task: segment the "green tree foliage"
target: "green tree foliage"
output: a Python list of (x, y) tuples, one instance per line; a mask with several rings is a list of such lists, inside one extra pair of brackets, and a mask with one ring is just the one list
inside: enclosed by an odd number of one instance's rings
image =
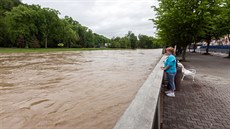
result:
[(6, 24), (7, 22), (5, 18), (5, 14), (7, 11), (11, 11), (12, 8), (17, 6), (22, 3), (18, 0), (0, 0), (0, 46), (9, 47), (10, 45), (5, 43), (10, 42), (8, 37), (6, 36), (8, 35), (7, 32), (7, 24)]
[(77, 32), (75, 31), (74, 30), (74, 26), (76, 26), (72, 23), (69, 23), (68, 19), (64, 18), (66, 19), (62, 19), (61, 22), (60, 26), (59, 27), (61, 28), (57, 29), (61, 32), (59, 32), (60, 36), (59, 34), (60, 37), (58, 38), (60, 42), (61, 39), (62, 41), (67, 48), (76, 47), (77, 47), (78, 42), (79, 40), (79, 36)]
[(39, 21), (40, 27), (37, 27), (42, 31), (40, 31), (42, 36), (41, 37), (41, 38), (44, 43), (45, 48), (49, 47), (48, 46), (48, 41), (54, 41), (54, 38), (53, 40), (50, 38), (55, 37), (57, 40), (58, 38), (58, 33), (61, 28), (63, 32), (65, 30), (60, 27), (61, 21), (58, 16), (59, 12), (55, 10), (47, 8), (42, 8), (44, 9), (39, 9), (39, 14), (38, 14), (41, 19), (40, 18), (40, 22), (38, 18), (37, 21), (38, 23)]
[(88, 29), (85, 33), (84, 37), (85, 35), (84, 39), (85, 37), (85, 46), (90, 48), (95, 47), (94, 39), (94, 35), (92, 31), (93, 30)]
[(158, 39), (145, 35), (139, 35), (138, 38), (139, 38), (138, 45), (139, 48), (151, 49), (154, 48), (162, 48), (163, 46), (163, 45)]
[(123, 48), (131, 48), (132, 47), (132, 43), (131, 42), (130, 37), (126, 36), (122, 38), (121, 38), (119, 42), (120, 42), (120, 47)]
[[(117, 38), (112, 38), (111, 41), (111, 43), (109, 47), (112, 48), (122, 48), (121, 46), (121, 38), (119, 37), (115, 37)], [(123, 48), (127, 48), (128, 47), (123, 47)], [(123, 46), (127, 46), (125, 45), (123, 44)]]
[[(38, 31), (36, 25), (35, 26), (35, 21), (37, 13), (36, 11), (31, 8), (27, 8), (29, 7), (23, 5), (19, 5), (18, 7), (13, 8), (11, 12), (7, 12), (6, 14), (6, 18), (9, 24), (9, 32), (10, 38), (12, 43), (15, 44), (18, 39), (21, 38), (25, 40), (25, 47), (29, 48), (29, 41), (31, 40), (32, 36), (37, 34)], [(16, 45), (18, 45), (17, 43)]]
[(134, 45), (136, 45), (137, 44), (137, 39), (136, 36), (130, 30), (126, 36), (123, 37), (116, 37), (116, 38), (113, 38), (111, 39), (111, 45), (110, 46), (111, 48), (124, 48), (125, 50), (127, 47), (129, 49), (132, 48), (132, 43), (135, 48), (133, 48), (134, 50), (136, 47)]
[(61, 20), (58, 16), (60, 13), (56, 10), (48, 8), (42, 8), (38, 5), (29, 5), (23, 4), (18, 0), (1, 0), (0, 3), (0, 43), (0, 47), (23, 47), (28, 48), (41, 47), (45, 48), (50, 47), (58, 47), (58, 43), (63, 43), (65, 47), (69, 48), (70, 47), (89, 47), (104, 46), (109, 39), (101, 35), (94, 33), (89, 29), (87, 27), (83, 26), (78, 22), (67, 16)]
[(82, 48), (105, 47), (105, 44), (109, 45), (109, 47), (116, 48), (132, 49), (141, 48), (157, 48), (161, 46), (157, 40), (152, 37), (147, 36), (143, 35), (137, 37), (135, 34), (130, 31), (123, 37), (118, 37), (110, 39), (102, 35), (94, 33), (91, 29), (87, 27), (82, 25), (77, 21), (72, 18), (67, 16), (63, 18), (59, 18), (60, 13), (56, 10), (48, 8), (43, 8), (38, 5), (29, 5), (21, 3), (19, 0), (0, 0), (0, 47), (9, 47), (32, 48), (37, 48), (60, 47), (61, 42), (61, 47), (74, 48)]
[(161, 42), (157, 39), (154, 38), (150, 36), (144, 35), (135, 36), (135, 34), (130, 31), (129, 31), (127, 35), (123, 37), (119, 37), (113, 38), (111, 40), (111, 45), (108, 47), (115, 48), (123, 48), (134, 49), (139, 48), (148, 49), (159, 48), (163, 47), (162, 42)]
[[(221, 13), (222, 11), (221, 17), (219, 21), (220, 23), (219, 22), (220, 28), (220, 32), (224, 33), (222, 34), (227, 34), (229, 41), (230, 43), (230, 23), (229, 25), (230, 21), (230, 0), (223, 0), (223, 4), (222, 5), (223, 7)], [(229, 53), (228, 57), (230, 58), (230, 50), (229, 48)]]
[(138, 40), (136, 35), (135, 37), (135, 34), (130, 31), (129, 31), (127, 35), (127, 36), (129, 39), (131, 46), (132, 49), (136, 49), (137, 47), (137, 42)]
[(94, 43), (96, 47), (105, 47), (105, 43), (109, 43), (110, 40), (102, 35), (101, 35), (94, 33)]
[[(227, 32), (223, 33), (221, 25), (226, 22), (220, 20), (226, 17), (226, 11), (223, 11), (229, 9), (225, 3), (230, 0), (192, 0), (188, 1), (182, 0), (161, 0), (159, 6), (154, 8), (157, 13), (157, 17), (153, 20), (157, 27), (158, 31), (158, 35), (163, 42), (168, 45), (182, 47), (184, 48), (183, 56), (183, 60), (185, 60), (185, 56), (186, 48), (189, 44), (203, 40), (207, 41), (209, 46), (211, 39), (218, 38), (227, 33)], [(226, 24), (225, 24), (224, 26), (230, 26)], [(208, 53), (208, 48), (207, 51)]]
[(222, 34), (227, 34), (228, 36), (229, 42), (230, 40), (230, 23), (229, 25), (230, 21), (230, 0), (223, 0), (223, 5), (222, 3), (223, 8), (222, 8), (223, 10), (221, 15), (221, 19), (219, 20), (220, 22), (221, 27), (219, 28), (221, 28), (220, 31), (224, 33)]
[(200, 31), (204, 31), (203, 35), (201, 35), (206, 42), (207, 42), (207, 46), (208, 46), (206, 50), (206, 54), (208, 54), (209, 47), (211, 40), (211, 39), (216, 38), (216, 39), (223, 35), (223, 33), (219, 30), (222, 28), (219, 28), (220, 23), (219, 20), (220, 20), (222, 16), (221, 14), (222, 10), (221, 6), (220, 6), (223, 1), (221, 0), (208, 0), (201, 2), (200, 6), (199, 6), (201, 11), (200, 11), (202, 15), (201, 16), (201, 21), (200, 19), (202, 25), (201, 29), (203, 29)]
[(1, 11), (5, 12), (8, 11), (9, 11), (14, 7), (19, 6), (17, 5), (21, 4), (21, 1), (19, 0), (0, 0), (0, 5)]

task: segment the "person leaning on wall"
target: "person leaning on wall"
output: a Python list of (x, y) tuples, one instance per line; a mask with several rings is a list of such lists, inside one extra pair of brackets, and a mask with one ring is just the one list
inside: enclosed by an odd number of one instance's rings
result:
[(171, 97), (175, 97), (175, 89), (176, 89), (174, 80), (176, 73), (177, 69), (176, 67), (176, 63), (177, 61), (175, 56), (174, 55), (174, 48), (172, 47), (167, 47), (166, 49), (166, 53), (164, 53), (168, 56), (167, 57), (164, 63), (164, 67), (161, 67), (162, 71), (163, 69), (166, 74), (166, 76), (168, 83), (169, 90), (165, 92), (167, 96)]

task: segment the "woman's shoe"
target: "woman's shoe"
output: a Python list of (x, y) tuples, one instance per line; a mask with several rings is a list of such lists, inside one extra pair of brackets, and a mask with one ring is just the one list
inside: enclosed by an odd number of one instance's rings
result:
[(169, 96), (167, 97), (175, 97), (175, 93), (173, 92), (171, 92), (165, 95)]

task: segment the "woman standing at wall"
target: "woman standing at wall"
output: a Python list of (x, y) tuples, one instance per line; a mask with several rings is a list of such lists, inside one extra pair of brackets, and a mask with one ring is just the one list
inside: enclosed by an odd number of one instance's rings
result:
[(166, 55), (168, 56), (164, 64), (164, 67), (162, 67), (162, 71), (163, 70), (165, 71), (168, 83), (168, 88), (169, 86), (170, 90), (165, 92), (167, 96), (171, 97), (175, 97), (175, 93), (174, 92), (176, 88), (175, 85), (174, 80), (176, 73), (177, 70), (176, 65), (176, 58), (173, 54), (174, 52), (174, 48), (170, 47), (169, 47), (167, 48), (166, 49)]

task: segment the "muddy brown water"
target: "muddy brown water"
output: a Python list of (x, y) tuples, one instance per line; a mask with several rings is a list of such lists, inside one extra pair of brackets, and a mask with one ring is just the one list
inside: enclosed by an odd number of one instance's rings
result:
[(114, 50), (74, 52), (39, 53), (0, 54), (0, 129), (112, 129), (119, 118), (128, 106), (139, 89), (161, 56), (161, 49), (157, 50)]

